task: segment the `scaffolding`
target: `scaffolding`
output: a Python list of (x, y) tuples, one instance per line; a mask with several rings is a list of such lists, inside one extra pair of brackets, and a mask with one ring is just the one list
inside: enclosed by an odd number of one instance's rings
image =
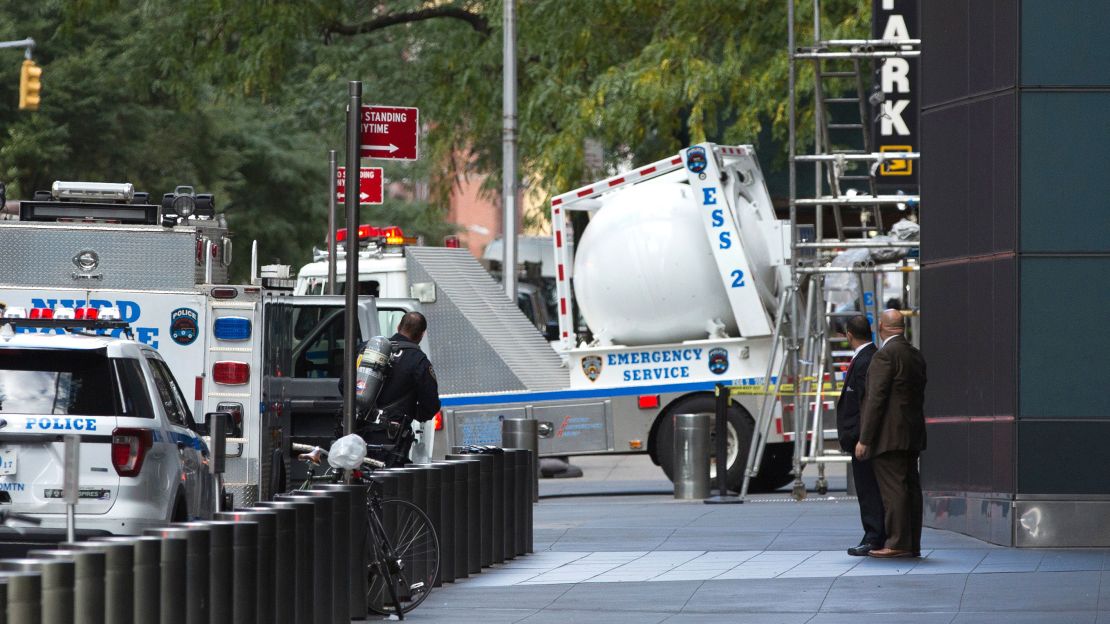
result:
[[(786, 0), (788, 13), (789, 89), (789, 205), (792, 249), (790, 284), (782, 292), (775, 322), (773, 352), (764, 385), (756, 391), (763, 394), (740, 496), (746, 498), (751, 477), (757, 476), (765, 445), (778, 411), (785, 437), (793, 442), (794, 499), (802, 500), (808, 491), (802, 475), (809, 465), (817, 466), (816, 491), (827, 493), (826, 464), (852, 459), (838, 448), (825, 448), (826, 437), (836, 438), (834, 408), (844, 368), (853, 354), (851, 350), (832, 347), (843, 341), (832, 332), (839, 320), (864, 312), (873, 321), (883, 309), (885, 283), (895, 275), (902, 314), (907, 318), (910, 337), (916, 341), (918, 320), (916, 237), (884, 237), (883, 206), (895, 206), (911, 215), (920, 204), (917, 195), (881, 194), (877, 178), (881, 167), (919, 160), (919, 152), (878, 150), (873, 132), (871, 107), (882, 103), (881, 93), (871, 93), (873, 74), (889, 59), (919, 57), (919, 39), (821, 39), (821, 0), (813, 0), (813, 42), (802, 47), (796, 44), (795, 0)], [(814, 135), (811, 144), (800, 145), (798, 134), (798, 69), (804, 63), (813, 68)], [(798, 191), (798, 167), (813, 165), (815, 185), (812, 194)], [(833, 228), (825, 230), (826, 210), (832, 213)], [(854, 299), (854, 305), (844, 305), (846, 295)], [(886, 257), (886, 262), (875, 262), (875, 256)]]

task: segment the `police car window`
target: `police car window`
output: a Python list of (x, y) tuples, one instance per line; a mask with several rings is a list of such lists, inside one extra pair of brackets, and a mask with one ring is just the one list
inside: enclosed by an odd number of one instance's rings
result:
[(117, 414), (117, 392), (110, 391), (113, 385), (112, 368), (104, 350), (12, 349), (0, 349), (0, 414), (38, 414), (108, 416)]
[(161, 401), (169, 419), (172, 423), (185, 427), (190, 416), (189, 411), (171, 373), (163, 362), (152, 358), (147, 358), (153, 373), (154, 379)]
[(138, 360), (127, 358), (113, 359), (119, 390), (122, 407), (121, 414), (144, 418), (153, 418), (154, 414), (142, 370)]

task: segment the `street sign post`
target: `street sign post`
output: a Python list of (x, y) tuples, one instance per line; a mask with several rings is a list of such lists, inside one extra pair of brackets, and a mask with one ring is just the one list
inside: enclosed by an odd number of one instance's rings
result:
[[(377, 205), (383, 203), (383, 169), (376, 167), (360, 167), (359, 192), (359, 204), (364, 205), (372, 204)], [(336, 188), (338, 201), (345, 202), (346, 176), (346, 167), (337, 167)]]
[(418, 152), (419, 110), (414, 107), (405, 107), (374, 105), (364, 105), (361, 110), (360, 132), (361, 136), (361, 156), (365, 158), (407, 160), (418, 160)]

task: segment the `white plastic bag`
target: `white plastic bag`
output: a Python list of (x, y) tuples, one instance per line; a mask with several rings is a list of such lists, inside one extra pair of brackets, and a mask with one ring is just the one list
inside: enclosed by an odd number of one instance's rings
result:
[(338, 469), (354, 469), (360, 467), (366, 455), (366, 443), (361, 437), (355, 434), (351, 434), (340, 438), (333, 443), (329, 450), (328, 461), (329, 465)]

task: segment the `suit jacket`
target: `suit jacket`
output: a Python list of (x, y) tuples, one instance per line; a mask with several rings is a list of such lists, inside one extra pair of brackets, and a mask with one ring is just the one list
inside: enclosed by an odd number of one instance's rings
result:
[(870, 447), (870, 457), (892, 450), (923, 451), (926, 447), (926, 435), (923, 408), (926, 379), (926, 366), (922, 353), (901, 336), (894, 336), (873, 356), (867, 377), (867, 387), (861, 414), (860, 442)]
[(862, 401), (866, 394), (866, 387), (868, 370), (873, 356), (877, 350), (874, 344), (868, 344), (855, 356), (851, 363), (844, 381), (844, 385), (836, 405), (836, 418), (839, 444), (844, 452), (853, 453), (860, 436), (860, 413)]

